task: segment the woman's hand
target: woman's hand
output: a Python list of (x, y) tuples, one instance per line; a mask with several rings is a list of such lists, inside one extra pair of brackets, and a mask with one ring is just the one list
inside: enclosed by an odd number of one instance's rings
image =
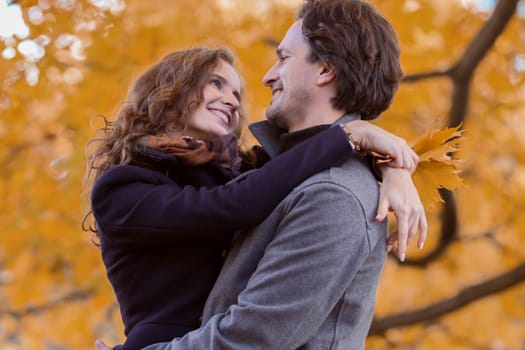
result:
[(380, 158), (384, 158), (387, 165), (392, 167), (408, 169), (412, 173), (418, 164), (419, 158), (415, 152), (409, 147), (404, 139), (392, 134), (377, 126), (366, 121), (359, 120), (355, 120), (342, 125), (344, 131), (354, 139), (362, 150), (371, 151), (379, 154)]
[(384, 165), (379, 167), (383, 176), (383, 180), (380, 190), (379, 204), (376, 219), (378, 221), (383, 221), (387, 216), (389, 210), (393, 211), (397, 219), (397, 231), (391, 233), (387, 239), (387, 251), (391, 250), (397, 240), (397, 247), (396, 252), (401, 262), (405, 260), (407, 246), (412, 237), (414, 237), (419, 229), (418, 249), (422, 249), (427, 236), (427, 221), (424, 209), (419, 197), (417, 190), (412, 181), (410, 173), (405, 169), (394, 168)]
[(107, 345), (102, 341), (100, 340), (96, 340), (95, 344), (96, 346), (96, 350), (112, 350), (112, 348)]

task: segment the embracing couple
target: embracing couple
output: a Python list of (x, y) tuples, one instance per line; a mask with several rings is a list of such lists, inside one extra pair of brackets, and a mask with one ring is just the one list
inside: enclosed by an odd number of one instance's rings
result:
[[(296, 19), (276, 50), (276, 62), (262, 79), (273, 95), (266, 112), (267, 121), (251, 124), (250, 129), (262, 146), (240, 151), (238, 137), (245, 118), (242, 111), (243, 83), (234, 66), (233, 55), (226, 49), (197, 48), (170, 53), (143, 73), (135, 82), (115, 121), (107, 125), (88, 163), (93, 186), (88, 186), (103, 261), (120, 307), (127, 340), (114, 349), (174, 350), (179, 349), (363, 349), (374, 311), (377, 285), (387, 252), (392, 246), (403, 261), (408, 241), (419, 231), (418, 247), (422, 248), (427, 232), (426, 216), (410, 177), (419, 159), (404, 140), (369, 123), (389, 107), (402, 77), (397, 39), (391, 24), (371, 5), (360, 0), (308, 0), (303, 4)], [(386, 217), (390, 209), (397, 217), (397, 231), (388, 235)], [(111, 349), (98, 340), (97, 349)]]

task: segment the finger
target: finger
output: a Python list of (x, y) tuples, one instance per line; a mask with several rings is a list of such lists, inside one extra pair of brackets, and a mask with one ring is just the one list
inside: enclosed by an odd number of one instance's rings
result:
[(412, 156), (411, 152), (407, 152), (406, 155), (406, 164), (405, 168), (410, 171), (414, 168), (415, 168), (415, 165), (414, 160)]
[(419, 162), (420, 158), (419, 157), (415, 151), (411, 150), (412, 155), (411, 156), (414, 162), (414, 163), (416, 167)]
[(418, 243), (418, 247), (419, 249), (423, 249), (425, 241), (426, 241), (428, 230), (428, 226), (426, 216), (424, 210), (419, 221), (419, 230), (420, 230)]
[(398, 218), (398, 236), (397, 253), (399, 258), (402, 263), (405, 259), (408, 234), (408, 219), (406, 215), (400, 215)]
[(389, 154), (392, 158), (393, 164), (395, 167), (402, 168), (405, 160), (404, 152), (402, 146), (400, 146), (398, 141), (396, 144), (395, 142), (391, 148), (390, 146), (390, 150)]
[(413, 211), (411, 215), (409, 215), (411, 219), (410, 219), (408, 231), (407, 240), (407, 246), (415, 235), (416, 235), (419, 225), (419, 221), (420, 215), (416, 214), (418, 213)]
[(111, 350), (111, 348), (104, 343), (104, 342), (100, 340), (96, 340), (95, 345), (97, 350)]
[(418, 158), (411, 157), (411, 167), (408, 168), (410, 174), (413, 174), (417, 167), (419, 160)]
[(390, 152), (390, 153), (381, 155), (383, 156), (381, 160), (382, 162), (391, 167), (396, 168), (400, 168), (402, 163), (400, 160), (400, 156), (394, 152)]
[(409, 239), (412, 239), (417, 233), (420, 227), (421, 219), (422, 216), (424, 212), (424, 209), (422, 204), (419, 200), (418, 202), (418, 206), (412, 210), (411, 218), (412, 218), (410, 226)]
[(381, 198), (378, 207), (377, 214), (375, 220), (379, 222), (381, 222), (387, 217), (388, 213), (389, 209), (388, 211), (389, 206), (388, 201), (383, 198)]
[(405, 261), (406, 254), (407, 240), (407, 234), (405, 233), (406, 234), (399, 233), (399, 238), (397, 244), (397, 254), (400, 261), (403, 262)]
[(412, 162), (412, 166), (409, 170), (411, 175), (412, 174), (413, 174), (417, 167), (419, 162), (419, 157), (413, 150), (412, 153), (411, 157), (413, 164)]
[(389, 254), (390, 251), (392, 251), (394, 245), (398, 238), (398, 234), (397, 231), (392, 233), (391, 233), (387, 239), (386, 246), (386, 250)]

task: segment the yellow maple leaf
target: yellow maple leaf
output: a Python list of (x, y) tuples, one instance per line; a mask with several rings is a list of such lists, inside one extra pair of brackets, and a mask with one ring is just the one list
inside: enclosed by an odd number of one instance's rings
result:
[(458, 141), (462, 137), (463, 131), (459, 130), (460, 126), (430, 132), (416, 143), (413, 148), (420, 158), (418, 166), (413, 175), (413, 179), (422, 201), (428, 210), (432, 210), (436, 204), (443, 201), (438, 191), (441, 188), (453, 190), (461, 186), (462, 180), (459, 175), (462, 163), (461, 160), (453, 158), (452, 154), (458, 151)]

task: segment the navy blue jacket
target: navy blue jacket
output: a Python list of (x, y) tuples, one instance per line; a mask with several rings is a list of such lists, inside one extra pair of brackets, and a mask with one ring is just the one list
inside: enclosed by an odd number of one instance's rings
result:
[(138, 349), (157, 342), (168, 341), (198, 327), (204, 304), (221, 268), (233, 231), (254, 226), (263, 220), (293, 188), (309, 177), (325, 169), (342, 164), (352, 151), (342, 128), (334, 127), (317, 134), (239, 180), (234, 180), (224, 185), (229, 179), (211, 163), (201, 166), (187, 166), (179, 164), (176, 159), (169, 160), (160, 171), (134, 165), (118, 166), (106, 172), (95, 184), (92, 193), (92, 207), (98, 226), (103, 262), (119, 303), (127, 337), (123, 349)]

